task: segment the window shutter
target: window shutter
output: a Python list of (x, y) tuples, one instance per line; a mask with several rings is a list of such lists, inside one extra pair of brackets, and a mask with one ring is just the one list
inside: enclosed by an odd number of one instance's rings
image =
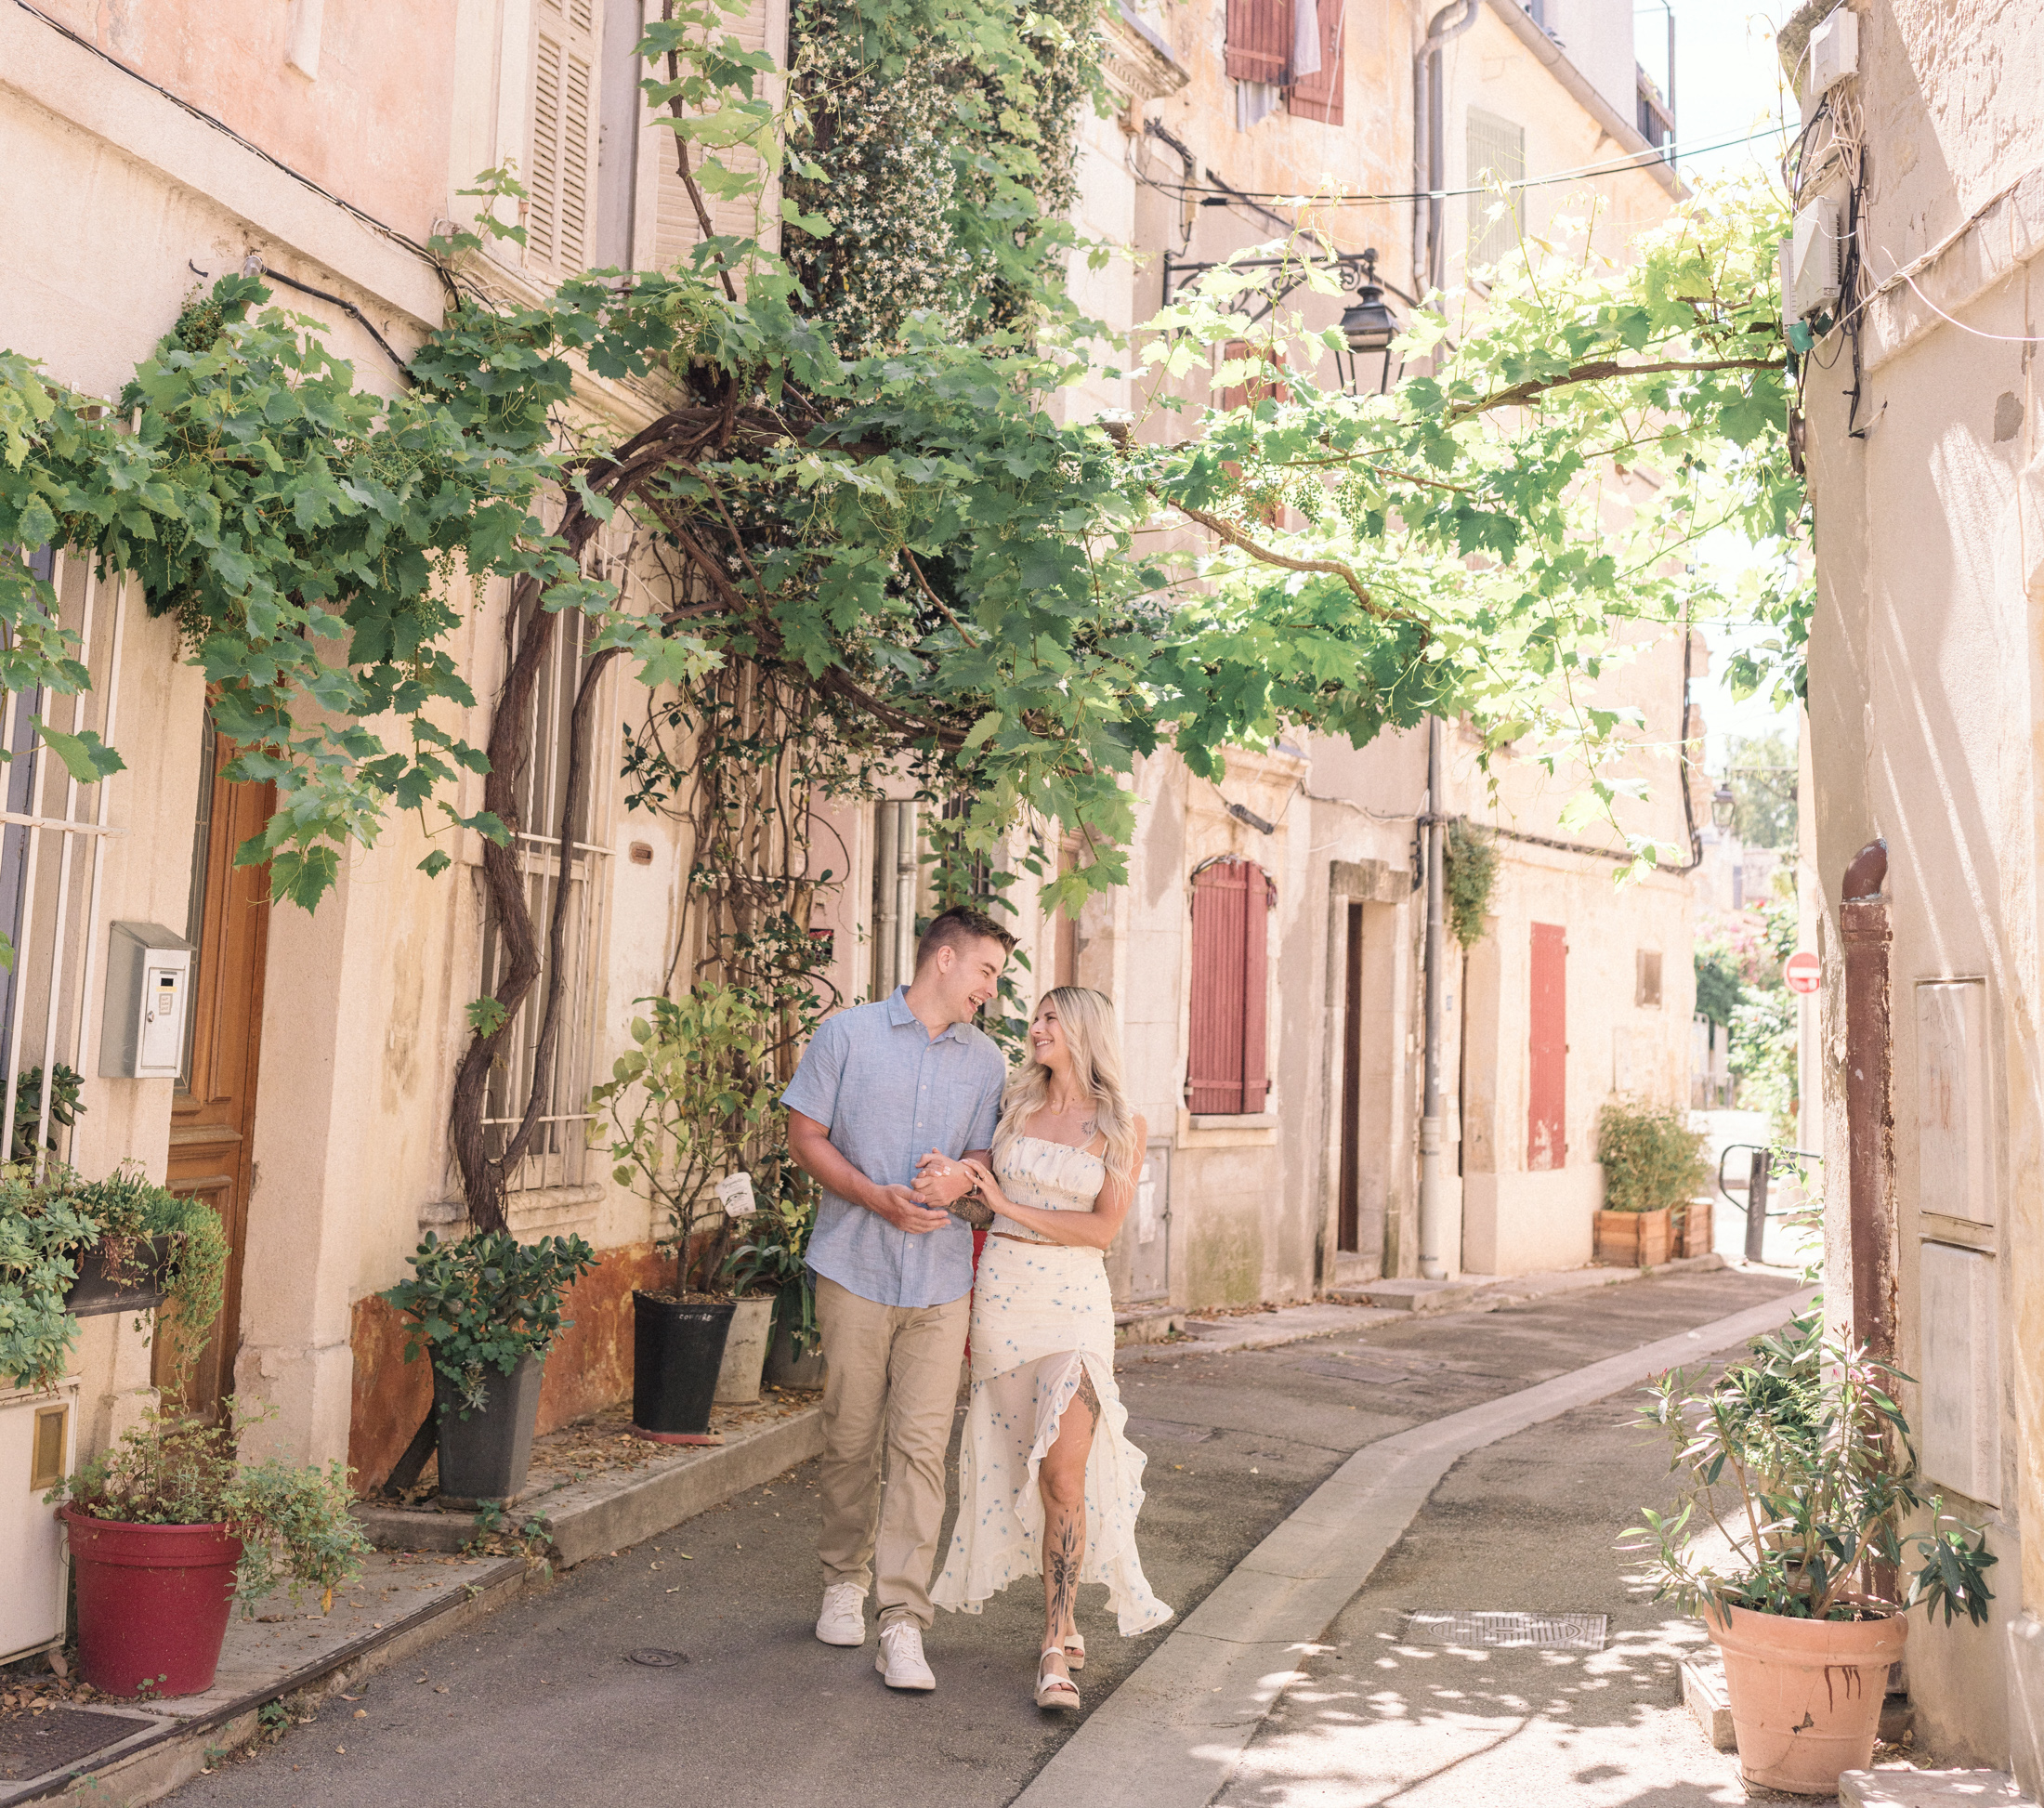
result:
[(1321, 41), (1319, 71), (1298, 79), (1288, 94), (1288, 108), (1292, 114), (1337, 125), (1343, 124), (1343, 95), (1345, 72), (1343, 62), (1343, 19), (1346, 0), (1319, 0), (1318, 13)]
[(1253, 863), (1230, 859), (1205, 868), (1194, 877), (1192, 907), (1193, 936), (1187, 1104), (1194, 1114), (1239, 1115), (1261, 1112), (1267, 1096), (1267, 920), (1272, 890), (1266, 875)]
[[(703, 234), (678, 169), (674, 133), (663, 126), (653, 134), (658, 167), (653, 267), (669, 271), (686, 263)], [(755, 229), (753, 200), (742, 197), (722, 197), (707, 191), (704, 196), (714, 230), (720, 236), (750, 236)], [(718, 29), (734, 36), (744, 49), (756, 52), (770, 47), (766, 0), (750, 0), (742, 17), (727, 14)], [(700, 143), (690, 144), (691, 168), (699, 168), (705, 154), (714, 154), (720, 164), (736, 174), (752, 174), (760, 168), (756, 153), (745, 146), (727, 146), (710, 152)], [(777, 179), (769, 177), (763, 195), (759, 216), (769, 247), (776, 242), (780, 190)]]
[(1530, 961), (1527, 1169), (1536, 1172), (1557, 1170), (1566, 1166), (1566, 931), (1564, 925), (1532, 923)]
[[(1516, 182), (1525, 177), (1525, 135), (1523, 127), (1474, 109), (1468, 114), (1466, 183), (1471, 189), (1493, 182)], [(1490, 214), (1500, 207), (1499, 197), (1487, 193), (1471, 195), (1467, 268), (1474, 269), (1493, 265), (1518, 249), (1523, 223), (1523, 191), (1513, 190), (1494, 219)]]
[(529, 267), (542, 267), (558, 275), (586, 268), (593, 223), (597, 148), (597, 36), (593, 0), (539, 0), (534, 56), (526, 260)]
[(1226, 20), (1225, 72), (1231, 79), (1281, 85), (1287, 79), (1291, 56), (1292, 26), (1292, 0), (1228, 0)]

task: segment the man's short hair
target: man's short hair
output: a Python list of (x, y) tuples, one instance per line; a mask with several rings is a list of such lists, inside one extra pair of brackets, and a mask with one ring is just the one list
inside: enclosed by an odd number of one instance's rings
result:
[(941, 948), (948, 946), (963, 950), (973, 940), (989, 939), (997, 942), (1005, 953), (1013, 951), (1016, 938), (986, 913), (971, 907), (957, 907), (945, 911), (934, 919), (919, 942), (914, 963), (917, 971)]

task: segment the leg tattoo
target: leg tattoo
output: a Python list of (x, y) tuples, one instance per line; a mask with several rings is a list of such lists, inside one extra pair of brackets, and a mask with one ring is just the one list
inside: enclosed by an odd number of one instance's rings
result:
[(1083, 1549), (1083, 1521), (1080, 1512), (1068, 1512), (1054, 1539), (1046, 1544), (1047, 1618), (1053, 1638), (1059, 1637), (1071, 1623)]
[(1076, 1395), (1077, 1401), (1085, 1407), (1094, 1423), (1097, 1425), (1101, 1413), (1101, 1404), (1089, 1369), (1081, 1364), (1080, 1383)]

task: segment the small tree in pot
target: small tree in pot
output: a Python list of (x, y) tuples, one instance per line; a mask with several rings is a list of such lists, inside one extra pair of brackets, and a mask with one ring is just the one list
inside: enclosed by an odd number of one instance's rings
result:
[(1757, 1346), (1714, 1384), (1695, 1388), (1679, 1369), (1657, 1382), (1642, 1419), (1670, 1435), (1687, 1497), (1671, 1515), (1645, 1509), (1644, 1525), (1630, 1531), (1659, 1577), (1657, 1595), (1699, 1614), (1722, 1651), (1743, 1774), (1749, 1782), (1793, 1793), (1835, 1794), (1841, 1772), (1869, 1763), (1890, 1664), (1902, 1655), (1909, 1606), (1985, 1622), (1989, 1595), (1984, 1539), (1945, 1515), (1941, 1499), (1923, 1495), (1907, 1424), (1889, 1390), (1898, 1371), (1867, 1353), (1826, 1341), (1815, 1313)]
[(506, 1232), (476, 1233), (443, 1247), (430, 1232), (411, 1259), (414, 1277), (385, 1291), (383, 1298), (415, 1319), (404, 1356), (409, 1363), (426, 1348), (433, 1369), (441, 1495), (459, 1500), (510, 1500), (522, 1490), (527, 1474), (546, 1355), (568, 1324), (561, 1316), (567, 1289), (596, 1264), (596, 1252), (581, 1237), (547, 1237), (527, 1247)]
[(672, 1293), (635, 1292), (635, 1428), (661, 1440), (704, 1440), (734, 1310), (733, 1297), (718, 1290), (732, 1240), (731, 1219), (718, 1188), (748, 1173), (748, 1160), (768, 1138), (777, 1091), (770, 1059), (780, 1031), (776, 1008), (746, 989), (706, 981), (680, 999), (640, 999), (651, 1012), (630, 1026), (635, 1047), (615, 1061), (612, 1079), (595, 1089), (594, 1102), (608, 1108), (614, 1130), (609, 1147), (617, 1182), (645, 1191), (666, 1219), (677, 1263)]
[(1605, 1177), (1605, 1204), (1595, 1216), (1596, 1259), (1627, 1266), (1652, 1265), (1670, 1259), (1677, 1227), (1694, 1198), (1710, 1185), (1712, 1173), (1703, 1153), (1705, 1135), (1689, 1128), (1684, 1114), (1670, 1107), (1621, 1096), (1609, 1099), (1599, 1111), (1597, 1154)]

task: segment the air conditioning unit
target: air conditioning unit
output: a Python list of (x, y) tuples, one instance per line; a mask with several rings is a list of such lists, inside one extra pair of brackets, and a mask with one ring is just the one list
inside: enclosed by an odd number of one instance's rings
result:
[(1841, 296), (1840, 205), (1835, 199), (1820, 196), (1798, 211), (1793, 219), (1791, 237), (1782, 242), (1779, 260), (1783, 317), (1787, 322), (1797, 322), (1831, 308)]
[(1839, 82), (1856, 73), (1858, 44), (1858, 19), (1841, 5), (1812, 32), (1805, 54), (1807, 71), (1806, 98), (1813, 104)]

